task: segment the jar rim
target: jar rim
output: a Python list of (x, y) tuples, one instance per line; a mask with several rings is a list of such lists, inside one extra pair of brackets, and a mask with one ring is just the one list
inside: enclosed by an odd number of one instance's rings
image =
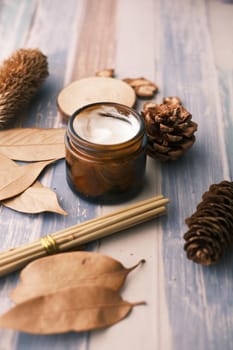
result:
[[(97, 147), (102, 150), (111, 148), (111, 150), (123, 148), (130, 143), (136, 141), (140, 136), (145, 134), (145, 129), (144, 122), (139, 113), (134, 109), (125, 105), (119, 103), (107, 101), (103, 101), (101, 102), (97, 102), (85, 105), (78, 109), (73, 113), (69, 119), (68, 124), (67, 132), (74, 142), (81, 142), (85, 146), (93, 148)], [(134, 116), (137, 120), (139, 124), (138, 130), (134, 136), (125, 141), (113, 144), (106, 144), (96, 143), (88, 140), (82, 137), (78, 134), (74, 128), (74, 121), (78, 114), (87, 109), (97, 106), (101, 106), (102, 105), (111, 106), (116, 107), (123, 110), (128, 112)]]

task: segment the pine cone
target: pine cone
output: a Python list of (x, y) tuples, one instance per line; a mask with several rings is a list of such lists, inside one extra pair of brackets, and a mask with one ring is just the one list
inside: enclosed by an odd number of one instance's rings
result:
[(195, 213), (185, 221), (189, 228), (189, 229), (184, 235), (185, 243), (184, 248), (187, 254), (188, 259), (192, 260), (197, 263), (204, 265), (209, 265), (218, 261), (229, 246), (233, 245), (233, 182), (223, 181), (218, 184), (211, 185), (208, 191), (203, 194), (201, 203), (197, 207)]
[(197, 124), (191, 120), (192, 116), (182, 105), (178, 97), (169, 97), (164, 99), (162, 104), (158, 104), (151, 102), (145, 103), (142, 115), (144, 119), (148, 138), (148, 145), (147, 152), (150, 157), (164, 161), (171, 160), (175, 160), (185, 153), (193, 144), (195, 141), (194, 133), (197, 129)]
[(38, 50), (36, 49), (19, 49), (8, 59), (4, 61), (0, 69), (0, 129), (5, 127), (12, 122), (17, 115), (28, 106), (30, 101), (48, 75), (48, 68), (47, 57)]

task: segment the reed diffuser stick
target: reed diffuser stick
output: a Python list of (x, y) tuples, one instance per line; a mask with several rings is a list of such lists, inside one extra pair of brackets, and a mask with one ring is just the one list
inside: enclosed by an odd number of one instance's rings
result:
[(66, 251), (77, 247), (81, 245), (107, 236), (134, 226), (166, 213), (166, 204), (170, 201), (162, 196), (158, 196), (147, 200), (141, 201), (119, 210), (114, 211), (109, 214), (98, 217), (80, 224), (75, 225), (46, 236), (34, 242), (0, 253), (0, 276), (1, 276), (19, 269), (35, 259), (48, 255)]

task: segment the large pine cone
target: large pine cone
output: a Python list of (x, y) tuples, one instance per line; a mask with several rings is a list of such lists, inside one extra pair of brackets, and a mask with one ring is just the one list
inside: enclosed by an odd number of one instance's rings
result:
[(189, 230), (184, 235), (185, 243), (184, 248), (187, 254), (187, 257), (197, 263), (204, 265), (209, 265), (218, 261), (229, 246), (233, 245), (233, 182), (223, 181), (218, 184), (214, 184), (210, 186), (209, 191), (205, 192), (202, 197), (202, 202), (197, 206), (196, 211), (191, 217), (187, 218), (185, 222), (189, 226)]
[(171, 160), (175, 160), (185, 153), (193, 144), (195, 141), (194, 133), (197, 129), (197, 124), (191, 120), (192, 116), (182, 105), (180, 101), (177, 97), (164, 98), (162, 105), (151, 102), (145, 103), (142, 114), (145, 122), (145, 125), (148, 138), (148, 143), (147, 152), (150, 157), (164, 161)]

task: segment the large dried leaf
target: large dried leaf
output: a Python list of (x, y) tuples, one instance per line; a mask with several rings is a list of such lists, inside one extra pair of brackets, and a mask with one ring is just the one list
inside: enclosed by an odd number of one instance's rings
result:
[(73, 252), (63, 253), (39, 259), (26, 266), (22, 271), (20, 277), (22, 282), (12, 291), (11, 298), (17, 303), (39, 295), (44, 295), (68, 287), (66, 286), (73, 287), (80, 285), (85, 285), (102, 286), (110, 288), (114, 290), (119, 290), (122, 286), (129, 272), (139, 265), (143, 260), (136, 265), (130, 268), (125, 268), (119, 261), (115, 260), (110, 257), (93, 252), (86, 252), (81, 251), (77, 252)]
[(10, 199), (5, 200), (0, 203), (5, 206), (12, 209), (20, 212), (33, 214), (45, 212), (52, 212), (57, 213), (63, 215), (67, 215), (67, 212), (63, 209), (61, 207), (58, 201), (56, 193), (49, 188), (48, 187), (44, 187), (41, 183), (37, 181), (32, 186), (27, 189), (22, 193)]
[(13, 329), (34, 334), (51, 334), (62, 333), (70, 331), (84, 331), (106, 327), (112, 325), (126, 317), (133, 307), (143, 303), (130, 303), (123, 300), (119, 294), (111, 289), (97, 286), (81, 286), (61, 291), (44, 296), (34, 298), (17, 305), (4, 314), (0, 318), (0, 327)]
[(32, 185), (45, 167), (55, 161), (55, 160), (44, 161), (32, 163), (25, 165), (18, 165), (7, 157), (1, 154), (0, 155), (0, 201), (13, 197), (21, 193), (25, 190)]
[(14, 160), (29, 161), (39, 161), (53, 159), (58, 158), (56, 159), (65, 158), (65, 150), (64, 141), (65, 129), (63, 128), (39, 129), (41, 128), (17, 128), (1, 131), (0, 132), (0, 153), (3, 154), (9, 158)]

